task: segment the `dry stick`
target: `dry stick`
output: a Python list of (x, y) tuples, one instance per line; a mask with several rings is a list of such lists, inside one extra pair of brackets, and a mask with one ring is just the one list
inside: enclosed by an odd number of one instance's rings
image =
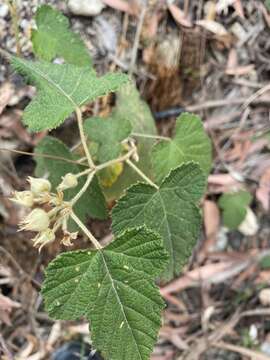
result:
[(71, 217), (75, 222), (87, 236), (95, 247), (96, 249), (101, 250), (102, 248), (102, 247), (97, 240), (87, 228), (76, 215), (74, 212), (71, 212)]
[(80, 161), (78, 160), (71, 160), (60, 156), (56, 156), (47, 154), (35, 153), (23, 151), (11, 149), (0, 148), (0, 151), (7, 151), (24, 155), (32, 156), (35, 157), (35, 156), (39, 157), (48, 158), (48, 159), (64, 161), (73, 164), (80, 165), (86, 167), (88, 167), (88, 165), (80, 163)]
[(237, 353), (242, 354), (240, 355), (246, 356), (252, 359), (261, 360), (269, 360), (269, 356), (263, 354), (263, 353), (245, 348), (243, 347), (231, 344), (230, 344), (220, 341), (221, 342), (214, 343), (211, 345), (217, 348), (218, 348), (231, 351)]
[(127, 158), (126, 163), (134, 170), (148, 183), (154, 187), (158, 190), (159, 188), (156, 184), (141, 171), (137, 166), (128, 159)]
[(133, 73), (137, 57), (138, 47), (139, 47), (140, 37), (144, 20), (146, 13), (147, 7), (145, 6), (144, 5), (141, 11), (139, 21), (136, 32), (135, 36), (133, 50), (132, 48), (131, 60), (129, 68), (129, 74), (131, 75)]
[(266, 92), (270, 90), (270, 84), (267, 85), (263, 87), (259, 90), (256, 92), (246, 100), (242, 106), (243, 109), (245, 109), (260, 96)]

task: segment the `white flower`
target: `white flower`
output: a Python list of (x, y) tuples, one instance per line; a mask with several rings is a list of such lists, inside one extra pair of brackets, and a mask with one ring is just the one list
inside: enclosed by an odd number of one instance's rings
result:
[(71, 188), (76, 187), (78, 185), (78, 181), (77, 176), (71, 173), (67, 173), (63, 178), (62, 176), (62, 181), (57, 188), (60, 192), (61, 191)]
[(65, 231), (64, 234), (64, 236), (62, 240), (61, 239), (61, 243), (62, 243), (66, 246), (71, 246), (72, 244), (72, 240), (75, 240), (77, 238), (78, 232), (75, 232), (71, 233), (67, 231)]
[(28, 179), (29, 184), (30, 182), (30, 190), (32, 191), (34, 195), (39, 195), (42, 193), (46, 192), (50, 192), (51, 188), (51, 184), (48, 180), (41, 178), (34, 178), (29, 176)]
[(49, 217), (46, 211), (38, 208), (33, 210), (32, 210), (30, 214), (28, 214), (24, 220), (19, 224), (20, 228), (20, 230), (34, 231), (39, 232), (48, 229), (50, 221)]
[(14, 202), (24, 206), (27, 207), (32, 207), (34, 202), (34, 197), (31, 191), (24, 191), (18, 192), (20, 191), (16, 191), (15, 190), (14, 195), (10, 200)]
[(43, 246), (54, 241), (55, 239), (55, 235), (54, 231), (50, 229), (46, 229), (46, 230), (39, 233), (33, 240), (34, 244), (33, 243), (34, 247), (39, 247), (39, 251), (41, 250)]

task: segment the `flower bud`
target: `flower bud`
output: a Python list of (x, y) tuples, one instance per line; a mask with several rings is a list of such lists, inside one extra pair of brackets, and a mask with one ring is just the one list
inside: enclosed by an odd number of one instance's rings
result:
[(62, 181), (58, 187), (56, 188), (60, 191), (62, 191), (71, 188), (76, 187), (78, 185), (78, 181), (77, 176), (71, 173), (67, 173), (63, 178), (62, 176)]
[(30, 190), (32, 191), (34, 195), (40, 195), (40, 193), (49, 192), (50, 192), (51, 188), (51, 184), (48, 180), (41, 178), (34, 178), (29, 176), (28, 179), (29, 184), (30, 182)]
[(37, 208), (33, 210), (32, 210), (30, 214), (28, 214), (24, 220), (19, 224), (20, 228), (20, 230), (34, 231), (39, 232), (48, 229), (50, 221), (48, 214), (44, 210)]
[(22, 192), (15, 191), (13, 198), (10, 198), (10, 200), (23, 206), (28, 207), (32, 207), (34, 202), (34, 197), (31, 191), (20, 191)]
[(54, 241), (55, 239), (55, 235), (54, 231), (50, 229), (45, 229), (47, 230), (40, 232), (33, 240), (34, 244), (34, 247), (39, 247), (39, 249), (40, 251), (42, 247), (47, 244)]

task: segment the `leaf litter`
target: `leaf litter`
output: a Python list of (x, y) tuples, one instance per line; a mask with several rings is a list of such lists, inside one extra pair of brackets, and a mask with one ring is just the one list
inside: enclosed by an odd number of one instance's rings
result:
[[(202, 118), (213, 144), (214, 162), (208, 181), (208, 191), (202, 205), (204, 209), (204, 227), (197, 246), (189, 263), (172, 283), (160, 289), (173, 316), (164, 317), (164, 323), (152, 360), (190, 359), (199, 358), (210, 360), (226, 356), (231, 359), (266, 358), (263, 352), (269, 340), (269, 335), (265, 323), (270, 317), (259, 295), (261, 286), (269, 285), (270, 277), (269, 270), (260, 268), (260, 260), (269, 250), (269, 188), (269, 131), (270, 90), (268, 86), (270, 66), (269, 59), (269, 10), (264, 2), (238, 0), (234, 1), (218, 1), (210, 6), (203, 4), (196, 6), (190, 1), (175, 1), (168, 6), (162, 1), (153, 1), (149, 4), (139, 37), (139, 50), (134, 69), (140, 94), (147, 99), (155, 117), (159, 133), (164, 136), (170, 136), (174, 131), (176, 117), (172, 113), (180, 114), (184, 110), (193, 111)], [(19, 355), (28, 358), (34, 356), (41, 359), (52, 355), (55, 349), (68, 339), (58, 331), (54, 338), (51, 328), (52, 322), (44, 312), (37, 289), (42, 280), (44, 266), (62, 249), (53, 245), (38, 258), (26, 240), (16, 233), (15, 225), (19, 210), (11, 207), (6, 200), (8, 194), (0, 194), (4, 197), (0, 230), (0, 245), (7, 251), (0, 261), (0, 277), (1, 297), (8, 306), (6, 321), (0, 320), (1, 343), (5, 357)], [(130, 5), (123, 1), (107, 1), (107, 7), (97, 16), (90, 19), (73, 16), (63, 4), (55, 3), (71, 21), (71, 27), (82, 34), (100, 76), (115, 66), (128, 71), (134, 51), (134, 38), (138, 27), (141, 1), (134, 1)], [(0, 117), (1, 144), (11, 150), (32, 151), (35, 137), (30, 138), (24, 128), (16, 125), (22, 109), (33, 97), (33, 93), (19, 82), (4, 61), (1, 65)], [(240, 235), (238, 230), (224, 232), (222, 219), (217, 208), (218, 200), (223, 194), (241, 190), (244, 184), (252, 199), (250, 206), (259, 224), (256, 234), (252, 236)], [(34, 166), (24, 154), (14, 154), (6, 164), (6, 158), (1, 151), (1, 175), (11, 191), (16, 188), (18, 180), (23, 189), (20, 173), (33, 174)], [(20, 47), (25, 56), (31, 53), (29, 30), (33, 23), (32, 16), (36, 9), (43, 1), (33, 0), (29, 2), (21, 1), (18, 7), (18, 15), (20, 19)], [(0, 11), (1, 46), (14, 53), (16, 49), (9, 14)], [(243, 331), (254, 324), (260, 329), (258, 345), (252, 344), (250, 349), (245, 348)], [(97, 115), (110, 113), (112, 101), (109, 97), (85, 109), (86, 113)], [(88, 223), (100, 239), (110, 236), (110, 224), (92, 221)], [(113, 50), (105, 46), (104, 31), (97, 32), (101, 25), (114, 33), (117, 45)], [(163, 48), (177, 61), (170, 65), (161, 62), (157, 65), (154, 59)], [(64, 141), (72, 138), (66, 124), (52, 134)], [(214, 310), (206, 330), (202, 322), (203, 315), (209, 301)], [(61, 325), (74, 337), (82, 333), (81, 329), (69, 323)], [(218, 251), (216, 247), (221, 231), (227, 239), (225, 251)], [(191, 25), (202, 35), (198, 38), (195, 31), (189, 31)], [(147, 29), (151, 29), (150, 41), (146, 41)], [(160, 44), (168, 39), (171, 46)], [(82, 238), (80, 245), (87, 247)], [(246, 271), (252, 266), (253, 272)], [(173, 47), (179, 47), (177, 53)]]

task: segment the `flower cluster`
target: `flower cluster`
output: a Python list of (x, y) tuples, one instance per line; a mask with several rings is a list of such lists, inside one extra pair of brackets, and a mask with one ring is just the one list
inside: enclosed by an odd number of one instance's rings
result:
[(67, 230), (67, 226), (71, 211), (71, 207), (70, 202), (64, 201), (64, 196), (63, 191), (78, 185), (78, 181), (76, 175), (69, 173), (62, 178), (62, 181), (57, 188), (57, 194), (51, 192), (51, 182), (45, 179), (29, 177), (28, 181), (30, 185), (30, 190), (24, 191), (16, 191), (11, 199), (14, 202), (33, 210), (21, 221), (19, 225), (20, 231), (24, 230), (36, 232), (38, 234), (33, 238), (34, 246), (39, 247), (39, 251), (45, 245), (52, 242), (56, 239), (56, 232), (61, 228), (63, 235), (61, 242), (66, 246), (72, 245), (72, 240), (77, 239), (77, 232), (72, 233)]

